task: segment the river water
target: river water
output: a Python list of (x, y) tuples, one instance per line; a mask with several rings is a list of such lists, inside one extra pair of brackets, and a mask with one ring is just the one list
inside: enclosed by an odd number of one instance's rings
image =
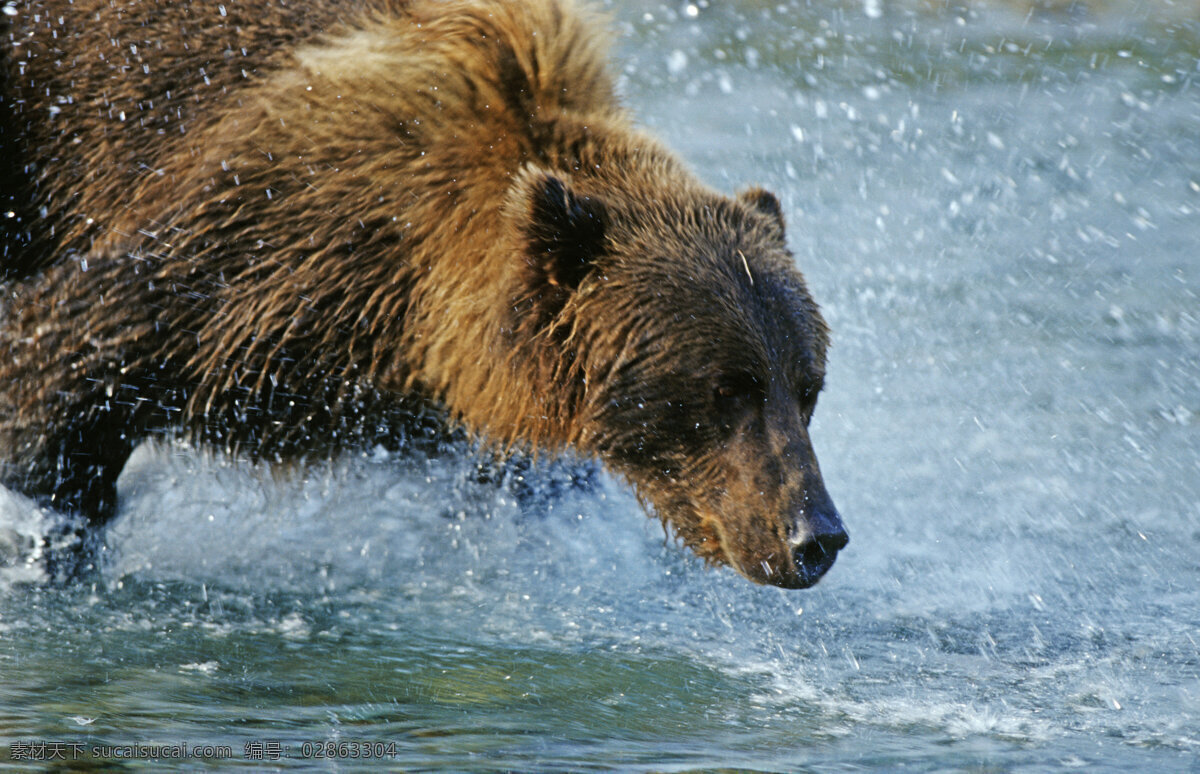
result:
[[(829, 378), (812, 431), (827, 483), (854, 538), (828, 577), (810, 592), (770, 590), (703, 566), (665, 536), (616, 480), (524, 510), (506, 493), (464, 484), (464, 464), (364, 454), (293, 473), (261, 471), (178, 447), (142, 447), (122, 476), (122, 514), (109, 535), (112, 562), (94, 586), (46, 589), (30, 568), (8, 568), (0, 585), (0, 763), (61, 753), (83, 767), (227, 769), (265, 758), (275, 768), (449, 770), (661, 770), (1180, 771), (1200, 768), (1200, 109), (1200, 29), (1192, 4), (1065, 4), (1049, 10), (1010, 5), (779, 0), (662, 5), (615, 3), (622, 88), (639, 115), (721, 189), (762, 182), (784, 200), (793, 251), (835, 331)], [(43, 517), (18, 498), (0, 490), (0, 521), (10, 532), (37, 532)], [(135, 745), (187, 745), (185, 760)]]

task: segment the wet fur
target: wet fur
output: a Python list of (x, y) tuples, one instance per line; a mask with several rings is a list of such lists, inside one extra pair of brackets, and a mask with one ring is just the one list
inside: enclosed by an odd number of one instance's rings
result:
[[(791, 485), (783, 473), (744, 474), (762, 448), (732, 442), (755, 411), (765, 423), (754, 438), (803, 433), (825, 368), (826, 328), (790, 259), (777, 200), (757, 188), (730, 200), (701, 185), (660, 143), (637, 130), (613, 94), (601, 23), (567, 0), (334, 3), (228, 2), (221, 6), (144, 0), (114, 7), (101, 0), (21, 3), (5, 34), (6, 104), (12, 111), (0, 147), (17, 149), (25, 164), (7, 174), (22, 194), (14, 231), (28, 237), (3, 259), (5, 320), (0, 328), (0, 451), (4, 483), (100, 523), (116, 512), (116, 477), (136, 442), (150, 434), (175, 432), (255, 458), (292, 459), (397, 438), (418, 427), (452, 424), (501, 447), (576, 451), (600, 457), (626, 476), (697, 552), (760, 580), (788, 585), (795, 521), (818, 478), (814, 461), (798, 460)], [(773, 418), (744, 402), (732, 409), (714, 398), (728, 376), (756, 384), (753, 401), (784, 399), (797, 410)], [(747, 565), (742, 555), (762, 558), (768, 570)]]

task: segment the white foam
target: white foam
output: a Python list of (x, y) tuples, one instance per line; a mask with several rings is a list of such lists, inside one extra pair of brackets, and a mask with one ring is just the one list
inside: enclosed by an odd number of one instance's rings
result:
[(44, 551), (43, 542), (47, 532), (48, 520), (46, 511), (38, 506), (30, 499), (0, 486), (0, 592), (18, 583), (40, 583), (46, 581), (46, 577), (41, 560)]
[(367, 454), (283, 470), (245, 464), (180, 446), (143, 446), (136, 451), (120, 477), (121, 513), (108, 530), (107, 574), (115, 579), (134, 572), (154, 577), (306, 589), (365, 584), (379, 586), (464, 588), (486, 584), (513, 592), (531, 579), (579, 585), (602, 575), (652, 582), (656, 577), (653, 556), (661, 552), (661, 530), (647, 520), (631, 495), (621, 485), (603, 478), (594, 492), (568, 493), (541, 510), (523, 511), (508, 490), (471, 481), (471, 463), (465, 460), (431, 460)]

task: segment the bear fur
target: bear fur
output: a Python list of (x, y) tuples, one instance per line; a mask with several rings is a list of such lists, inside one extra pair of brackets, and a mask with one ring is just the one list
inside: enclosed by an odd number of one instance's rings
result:
[(498, 448), (574, 452), (604, 460), (699, 555), (762, 583), (805, 588), (820, 579), (848, 538), (820, 477), (807, 429), (824, 377), (828, 331), (786, 247), (781, 207), (773, 195), (755, 187), (729, 199), (703, 185), (662, 145), (636, 128), (613, 92), (601, 22), (570, 0), (368, 0), (227, 0), (221, 5), (170, 0), (23, 0), (1, 33), (5, 111), (0, 146), (20, 158), (3, 169), (13, 210), (0, 313), (0, 482), (57, 509), (102, 524), (116, 512), (116, 478), (134, 446), (146, 437), (173, 432), (256, 459), (293, 460), (376, 442), (396, 444), (415, 428), (442, 421)]

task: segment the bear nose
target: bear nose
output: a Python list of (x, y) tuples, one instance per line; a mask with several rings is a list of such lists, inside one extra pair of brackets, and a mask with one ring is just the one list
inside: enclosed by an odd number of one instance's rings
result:
[(792, 552), (796, 575), (797, 588), (806, 588), (815, 584), (833, 566), (838, 553), (849, 543), (849, 535), (831, 502), (825, 502), (821, 508), (814, 509), (800, 528), (792, 544)]
[(815, 584), (833, 566), (838, 552), (848, 544), (849, 538), (843, 527), (837, 530), (809, 536), (793, 548), (793, 559), (800, 588), (806, 588)]

